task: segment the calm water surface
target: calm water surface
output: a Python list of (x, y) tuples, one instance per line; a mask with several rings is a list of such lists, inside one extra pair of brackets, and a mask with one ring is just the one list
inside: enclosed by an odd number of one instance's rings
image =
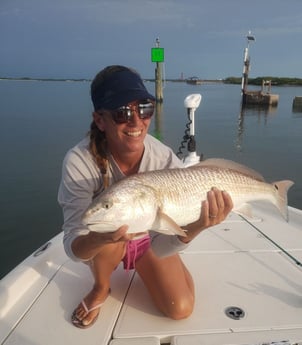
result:
[[(67, 150), (83, 138), (89, 127), (92, 109), (89, 96), (89, 82), (59, 82), (5, 81), (1, 80), (0, 85), (0, 108), (1, 126), (0, 130), (1, 170), (1, 191), (0, 195), (1, 221), (0, 229), (1, 243), (0, 278), (22, 260), (50, 238), (61, 231), (62, 218), (61, 211), (57, 203), (57, 192), (60, 179), (62, 160)], [(197, 148), (206, 157), (222, 157), (242, 162), (259, 171), (269, 180), (291, 179), (296, 182), (289, 193), (289, 205), (302, 209), (302, 181), (301, 177), (302, 165), (301, 140), (302, 134), (302, 112), (292, 112), (292, 101), (295, 96), (302, 95), (302, 87), (284, 87), (274, 88), (272, 92), (280, 94), (279, 106), (274, 109), (246, 109), (242, 112), (240, 108), (240, 86), (219, 84), (206, 84), (194, 86), (183, 83), (167, 83), (164, 90), (164, 102), (161, 116), (153, 120), (150, 132), (177, 151), (184, 133), (187, 116), (183, 104), (184, 97), (192, 93), (201, 93), (203, 97), (201, 104), (196, 113)], [(148, 89), (154, 93), (154, 83), (147, 83)]]

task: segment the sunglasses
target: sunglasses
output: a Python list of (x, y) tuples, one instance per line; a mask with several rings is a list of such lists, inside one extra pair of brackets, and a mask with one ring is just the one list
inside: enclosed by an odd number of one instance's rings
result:
[(154, 103), (148, 100), (144, 100), (146, 101), (141, 101), (137, 104), (132, 106), (131, 107), (127, 105), (119, 107), (118, 109), (113, 110), (109, 110), (110, 113), (115, 123), (120, 124), (122, 124), (130, 122), (135, 112), (138, 114), (139, 118), (144, 120), (145, 119), (150, 119), (152, 116), (154, 112)]

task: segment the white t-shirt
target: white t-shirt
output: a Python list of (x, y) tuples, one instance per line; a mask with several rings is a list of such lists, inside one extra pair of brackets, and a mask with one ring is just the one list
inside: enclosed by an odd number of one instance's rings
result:
[[(88, 234), (89, 230), (81, 223), (81, 217), (94, 198), (104, 190), (101, 172), (89, 150), (89, 138), (87, 137), (74, 147), (68, 151), (63, 161), (62, 176), (58, 194), (58, 201), (63, 210), (64, 220), (63, 228), (64, 232), (64, 247), (66, 252), (69, 257), (76, 261), (82, 260), (72, 253), (71, 245), (74, 239), (79, 236)], [(183, 168), (184, 166), (171, 149), (147, 133), (144, 143), (145, 149), (139, 168), (139, 172), (173, 168)], [(186, 247), (176, 236), (169, 236), (156, 233), (151, 233), (152, 241), (152, 248), (157, 255), (162, 256), (170, 255)], [(118, 181), (125, 177), (112, 156), (109, 156), (109, 185)]]

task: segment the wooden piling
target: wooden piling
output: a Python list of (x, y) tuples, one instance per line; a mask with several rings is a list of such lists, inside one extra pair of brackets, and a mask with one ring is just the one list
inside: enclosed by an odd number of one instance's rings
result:
[(163, 86), (162, 79), (163, 81), (162, 72), (162, 64), (161, 62), (157, 62), (156, 64), (155, 75), (155, 93), (156, 101), (160, 103), (164, 102), (163, 101)]

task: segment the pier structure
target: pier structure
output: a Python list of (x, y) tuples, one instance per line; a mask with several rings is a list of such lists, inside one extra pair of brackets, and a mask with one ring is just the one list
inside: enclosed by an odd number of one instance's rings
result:
[(244, 59), (242, 79), (241, 87), (242, 103), (243, 106), (247, 105), (258, 106), (277, 106), (279, 99), (279, 95), (275, 94), (271, 94), (271, 80), (262, 80), (262, 86), (261, 90), (251, 91), (247, 89), (248, 83), (248, 78), (250, 67), (250, 63), (249, 48), (250, 42), (255, 42), (255, 37), (251, 34), (250, 30), (247, 36), (246, 35), (247, 41), (247, 45), (244, 51)]
[(263, 80), (262, 82), (262, 86), (261, 90), (251, 91), (246, 90), (243, 94), (242, 96), (242, 100), (244, 105), (251, 105), (270, 106), (277, 106), (278, 104), (279, 99), (279, 95), (275, 94), (271, 94), (270, 89), (271, 91), (271, 81), (269, 80)]
[(293, 112), (302, 112), (302, 96), (295, 96), (293, 100), (292, 108)]

